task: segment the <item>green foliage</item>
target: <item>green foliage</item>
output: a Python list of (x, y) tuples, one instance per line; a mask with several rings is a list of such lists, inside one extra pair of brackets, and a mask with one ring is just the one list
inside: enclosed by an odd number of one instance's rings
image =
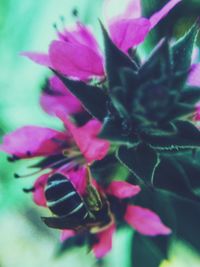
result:
[(123, 165), (124, 164), (139, 180), (143, 180), (145, 183), (149, 184), (153, 183), (153, 178), (155, 170), (159, 163), (159, 157), (157, 153), (150, 147), (143, 143), (141, 143), (136, 146), (131, 148), (124, 146), (120, 146), (117, 152), (117, 157)]

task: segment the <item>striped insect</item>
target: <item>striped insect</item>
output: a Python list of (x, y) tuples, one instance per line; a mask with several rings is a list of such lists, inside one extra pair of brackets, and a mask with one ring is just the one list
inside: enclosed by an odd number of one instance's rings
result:
[(54, 173), (48, 180), (47, 185), (45, 189), (45, 195), (47, 202), (47, 206), (55, 216), (51, 217), (42, 217), (43, 220), (46, 225), (52, 228), (63, 229), (67, 229), (82, 230), (83, 228), (96, 229), (101, 228), (110, 223), (111, 220), (108, 203), (99, 194), (92, 184), (90, 178), (88, 178), (86, 190), (86, 193), (83, 198), (77, 191), (71, 182), (68, 177), (60, 173)]

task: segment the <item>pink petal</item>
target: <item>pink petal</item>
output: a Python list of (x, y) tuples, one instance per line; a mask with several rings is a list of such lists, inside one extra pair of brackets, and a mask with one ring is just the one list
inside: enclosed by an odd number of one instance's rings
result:
[[(41, 97), (40, 99), (40, 103), (42, 107), (48, 114), (52, 115), (56, 115), (57, 112), (61, 112), (67, 115), (68, 114), (74, 114), (79, 112), (82, 111), (82, 107), (80, 101), (73, 95), (71, 93), (64, 85), (56, 76), (53, 76), (49, 81), (49, 90), (43, 92)], [(50, 89), (50, 94), (49, 92)]]
[(49, 54), (50, 58), (53, 68), (65, 75), (78, 78), (83, 80), (93, 76), (103, 76), (104, 74), (103, 64), (103, 60), (101, 56), (100, 56), (87, 46), (78, 43), (74, 44), (66, 42), (58, 41), (53, 41), (50, 46)]
[(33, 200), (38, 206), (42, 206), (46, 207), (46, 200), (44, 192), (45, 186), (47, 182), (49, 175), (50, 174), (45, 174), (41, 176), (35, 181), (34, 185), (34, 189), (35, 189), (33, 193)]
[(75, 231), (66, 229), (67, 230), (62, 230), (61, 233), (60, 238), (61, 242), (63, 242), (69, 238), (70, 238), (76, 235), (76, 232)]
[(200, 87), (200, 64), (193, 64), (190, 71), (188, 80), (188, 84), (192, 86), (195, 86)]
[(83, 196), (85, 194), (86, 188), (86, 183), (87, 183), (86, 179), (87, 171), (85, 167), (82, 167), (77, 170), (75, 170), (73, 169), (65, 173), (70, 181), (71, 181), (78, 193)]
[(3, 144), (0, 145), (0, 149), (8, 153), (19, 157), (26, 158), (38, 156), (45, 156), (54, 153), (60, 152), (61, 148), (59, 141), (67, 141), (67, 137), (64, 133), (51, 129), (42, 127), (34, 126), (25, 126), (20, 128), (15, 131), (8, 134), (3, 137)]
[(90, 28), (79, 22), (77, 22), (74, 29), (65, 29), (63, 33), (59, 33), (59, 36), (61, 40), (75, 44), (80, 44), (84, 45), (88, 47), (97, 53), (97, 54), (100, 53), (98, 44)]
[(68, 119), (62, 114), (58, 114), (58, 115), (64, 123), (65, 125), (72, 135), (77, 145), (84, 156), (88, 163), (90, 163), (96, 160), (101, 160), (107, 153), (109, 149), (109, 142), (105, 140), (98, 138), (97, 135), (101, 129), (100, 124), (101, 123), (94, 119), (92, 120), (91, 120), (83, 126), (78, 128)]
[(110, 22), (116, 21), (120, 19), (127, 19), (132, 18), (130, 19), (142, 17), (141, 16), (141, 1), (139, 0), (118, 0), (116, 5), (116, 0), (104, 0), (103, 9), (103, 13), (105, 16), (107, 21)]
[(140, 19), (125, 19), (119, 20), (111, 24), (110, 24), (109, 28), (112, 40), (122, 51), (127, 52), (129, 48), (136, 46), (142, 42), (143, 42), (145, 38), (149, 32), (150, 28), (150, 23), (148, 19), (142, 18), (138, 18)]
[(98, 243), (94, 244), (93, 247), (93, 251), (96, 257), (97, 258), (101, 258), (105, 256), (112, 248), (112, 239), (115, 232), (115, 226), (113, 223), (110, 227), (105, 230), (97, 234), (96, 235), (98, 239)]
[(160, 21), (162, 19), (168, 14), (171, 9), (173, 9), (175, 5), (176, 5), (180, 2), (182, 1), (180, 0), (172, 0), (170, 1), (159, 11), (153, 14), (150, 18), (151, 27), (150, 27), (151, 29), (155, 27)]
[(125, 181), (112, 181), (109, 185), (107, 189), (106, 188), (106, 193), (109, 194), (110, 194), (120, 199), (132, 197), (138, 194), (140, 191), (141, 190), (139, 186), (136, 185), (136, 186), (129, 183)]
[(48, 55), (43, 53), (33, 52), (22, 52), (21, 55), (26, 57), (38, 64), (49, 67), (53, 68), (52, 67), (52, 66)]
[(195, 108), (196, 108), (195, 116), (194, 117), (194, 121), (200, 121), (200, 103), (197, 103)]
[(159, 235), (166, 235), (171, 233), (171, 229), (164, 225), (161, 221), (158, 215), (152, 211), (148, 209), (137, 206), (132, 205), (128, 205), (126, 210), (124, 219), (125, 219), (127, 223), (131, 225), (133, 228), (139, 232), (144, 235), (154, 236)]

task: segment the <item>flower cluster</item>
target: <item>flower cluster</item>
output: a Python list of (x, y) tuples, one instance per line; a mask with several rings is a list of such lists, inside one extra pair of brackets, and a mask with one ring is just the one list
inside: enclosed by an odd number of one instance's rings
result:
[[(191, 112), (191, 107), (186, 106), (184, 102), (184, 96), (177, 98), (174, 92), (170, 93), (167, 86), (175, 87), (179, 85), (176, 79), (187, 80), (187, 84), (191, 86), (199, 86), (200, 82), (198, 78), (199, 64), (193, 65), (189, 70), (190, 74), (189, 79), (185, 78), (185, 69), (174, 76), (170, 73), (160, 73), (161, 68), (157, 66), (161, 52), (166, 49), (167, 45), (165, 41), (161, 41), (152, 56), (152, 64), (146, 63), (140, 68), (131, 56), (130, 52), (143, 42), (148, 34), (159, 22), (180, 0), (171, 0), (159, 11), (152, 15), (149, 19), (141, 16), (141, 9), (140, 0), (128, 1), (127, 5), (121, 4), (125, 10), (118, 12), (111, 16), (108, 11), (110, 7), (114, 6), (113, 0), (105, 1), (104, 10), (106, 17), (108, 33), (102, 25), (105, 42), (105, 57), (90, 28), (77, 21), (73, 29), (66, 29), (57, 32), (58, 38), (51, 43), (47, 54), (23, 51), (23, 55), (40, 64), (52, 69), (55, 74), (45, 83), (40, 101), (43, 110), (49, 114), (57, 117), (64, 124), (64, 131), (59, 131), (37, 126), (26, 126), (4, 136), (0, 149), (11, 155), (13, 161), (21, 159), (43, 157), (35, 166), (39, 169), (40, 176), (29, 191), (33, 191), (33, 198), (36, 204), (40, 206), (49, 207), (45, 192), (49, 179), (56, 174), (62, 174), (73, 186), (87, 207), (87, 199), (93, 194), (106, 206), (105, 210), (99, 209), (95, 211), (92, 224), (85, 223), (81, 228), (70, 227), (62, 230), (62, 240), (79, 236), (90, 241), (89, 244), (97, 258), (105, 256), (112, 246), (112, 236), (117, 228), (128, 224), (141, 234), (151, 236), (171, 234), (171, 229), (163, 224), (158, 215), (151, 210), (133, 203), (133, 197), (141, 192), (141, 187), (135, 184), (135, 180), (130, 178), (131, 174), (140, 181), (144, 178), (144, 184), (152, 183), (156, 169), (162, 159), (161, 152), (181, 148), (195, 147), (197, 138), (188, 144), (187, 135), (183, 136), (181, 130), (191, 126), (177, 120), (173, 125), (165, 123), (174, 120), (174, 114), (178, 116), (176, 108), (182, 108), (181, 116)], [(114, 157), (114, 166), (122, 164), (130, 170), (129, 180), (99, 171), (100, 176), (93, 171), (93, 166), (99, 162), (106, 165), (110, 157)], [(44, 219), (44, 223), (53, 228), (58, 228), (54, 223), (57, 219)], [(155, 67), (159, 69), (159, 79), (153, 74), (155, 81), (150, 78)], [(140, 161), (144, 157), (146, 161), (145, 167)], [(134, 87), (141, 88), (137, 92)], [(168, 72), (165, 65), (163, 69)], [(189, 93), (185, 90), (185, 95)], [(113, 154), (117, 150), (116, 156)], [(107, 92), (103, 91), (106, 87)]]

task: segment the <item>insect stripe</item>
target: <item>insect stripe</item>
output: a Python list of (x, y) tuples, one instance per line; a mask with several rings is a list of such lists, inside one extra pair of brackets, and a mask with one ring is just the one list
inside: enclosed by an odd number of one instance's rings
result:
[(48, 201), (47, 203), (49, 207), (49, 208), (56, 205), (65, 200), (76, 194), (76, 192), (72, 191), (74, 192), (71, 192), (59, 199), (55, 201)]
[(69, 213), (67, 214), (70, 215), (71, 215), (77, 212), (83, 207), (85, 206), (83, 205), (85, 204), (81, 203)]
[(62, 183), (58, 183), (54, 185), (49, 185), (46, 187), (45, 194), (47, 201), (56, 201), (61, 198), (65, 196), (67, 194), (71, 192), (74, 192), (75, 190), (73, 186), (70, 182), (66, 180), (67, 181), (62, 181)]
[(67, 180), (63, 180), (57, 181), (59, 180), (51, 181), (51, 182), (47, 184), (46, 189), (46, 190), (52, 187), (54, 187), (62, 184), (69, 183), (69, 180), (65, 179)]

